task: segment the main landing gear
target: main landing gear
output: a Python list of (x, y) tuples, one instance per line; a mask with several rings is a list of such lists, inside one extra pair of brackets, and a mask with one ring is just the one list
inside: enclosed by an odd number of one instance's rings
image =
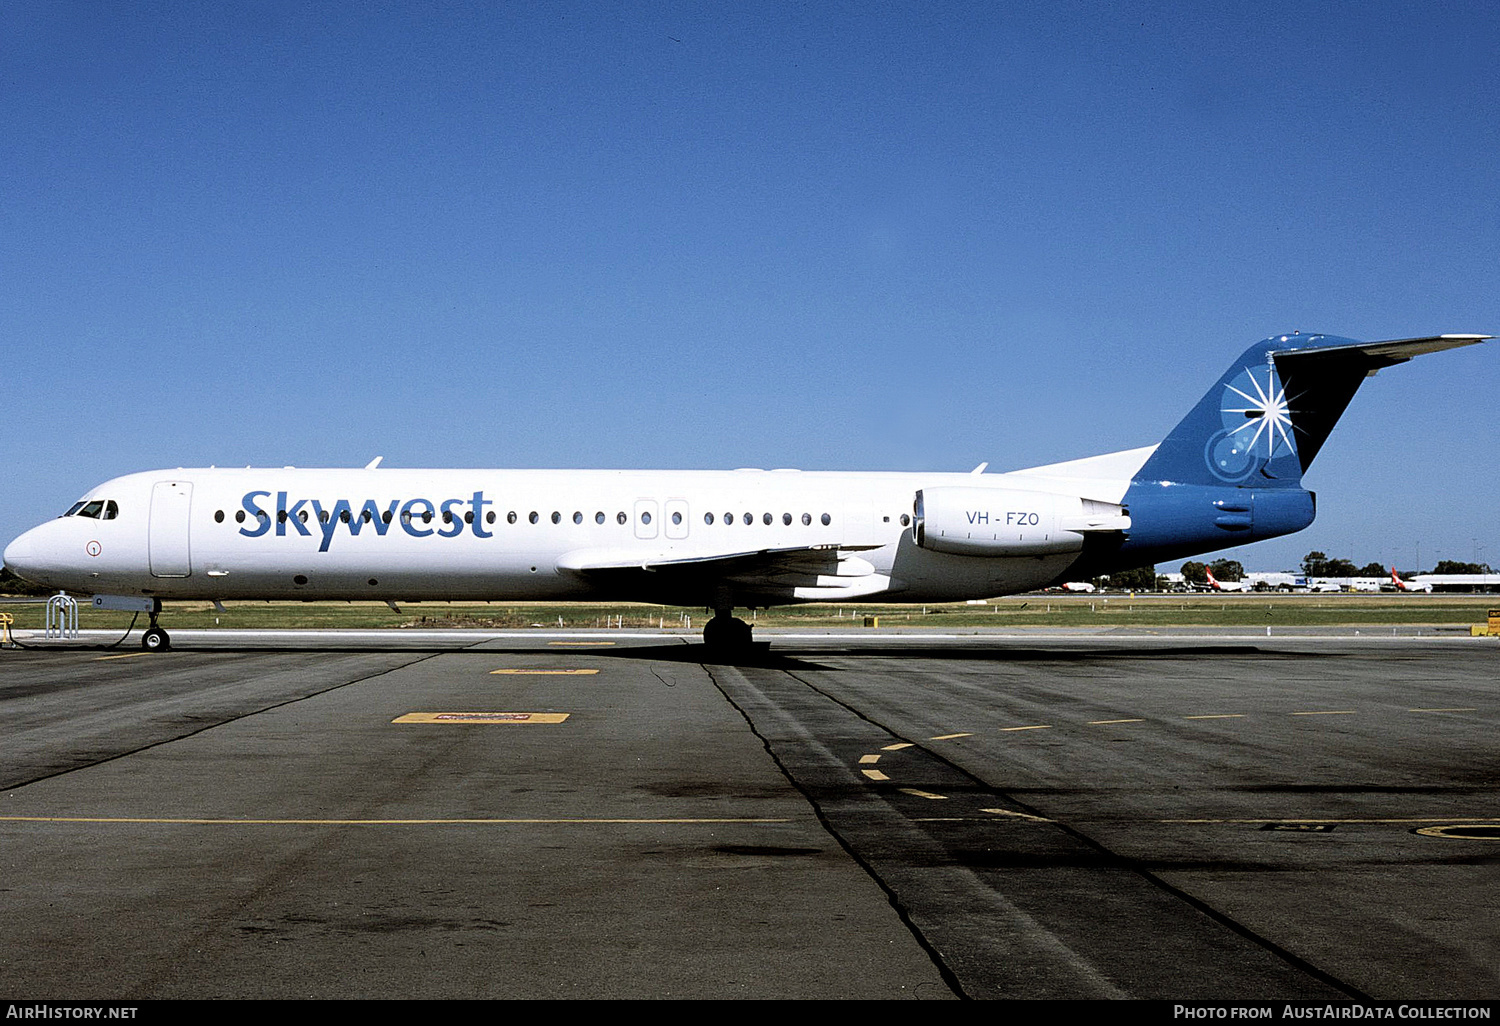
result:
[(715, 614), (704, 627), (703, 636), (705, 645), (722, 652), (748, 652), (754, 647), (751, 625), (732, 616), (732, 608), (715, 609)]

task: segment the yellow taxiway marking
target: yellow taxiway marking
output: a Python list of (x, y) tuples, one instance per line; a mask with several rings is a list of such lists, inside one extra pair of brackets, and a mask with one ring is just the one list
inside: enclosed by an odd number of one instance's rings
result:
[(406, 724), (414, 723), (431, 724), (559, 724), (565, 721), (570, 714), (566, 713), (445, 712), (414, 712), (397, 717), (391, 723)]
[(446, 825), (613, 824), (622, 825), (645, 824), (768, 824), (793, 822), (787, 818), (448, 818), (408, 819), (184, 818), (149, 817), (80, 817), (0, 816), (0, 822), (51, 823), (222, 825)]
[(943, 740), (947, 740), (973, 736), (971, 733), (953, 733), (955, 734), (950, 734), (933, 737), (929, 739), (934, 741)]
[(1413, 708), (1408, 710), (1408, 712), (1415, 713), (1465, 712), (1473, 712), (1478, 711), (1476, 707), (1457, 707), (1455, 708)]
[(912, 788), (901, 788), (899, 792), (930, 800), (948, 800), (947, 796), (924, 791)]
[(1041, 729), (1050, 729), (1051, 725), (1031, 725), (1027, 726), (1020, 726), (1005, 728), (998, 728), (1002, 732), (1011, 732), (1032, 730)]
[(593, 675), (598, 673), (598, 669), (539, 669), (517, 668), (507, 668), (490, 671), (491, 675)]
[(866, 754), (861, 756), (859, 761), (861, 765), (877, 763), (881, 756), (878, 754)]
[[(1216, 824), (1243, 825), (1264, 823), (1311, 824), (1408, 824), (1427, 823), (1450, 824), (1455, 823), (1455, 817), (1363, 818), (1284, 819), (1271, 817), (1243, 818), (1162, 819), (1151, 822), (1161, 825), (1211, 825)], [(1500, 823), (1500, 817), (1467, 819), (1462, 822), (1477, 824)]]
[(616, 644), (614, 641), (551, 641), (547, 643), (551, 646), (568, 647), (589, 647), (612, 646)]
[(1089, 721), (1087, 725), (1104, 725), (1145, 722), (1145, 719), (1135, 718), (1128, 718), (1126, 719), (1120, 719), (1096, 721)]
[(99, 661), (134, 657), (147, 654), (144, 652), (132, 652), (128, 653), (110, 655), (101, 657), (97, 657), (95, 661)]
[(888, 781), (890, 778), (880, 770), (866, 769), (861, 771), (868, 779), (876, 781)]
[(1297, 716), (1339, 715), (1352, 715), (1357, 713), (1353, 710), (1322, 710), (1320, 711), (1302, 711), (1289, 713), (1290, 715)]
[(1030, 814), (1003, 809), (989, 808), (984, 808), (979, 811), (995, 815), (1004, 816), (1035, 822), (1052, 822), (1052, 820), (1042, 817)]
[(1232, 718), (1243, 718), (1246, 714), (1203, 714), (1199, 715), (1188, 715), (1183, 718), (1193, 720), (1219, 719)]
[(904, 743), (897, 743), (885, 746), (883, 746), (882, 751), (897, 751), (914, 746), (913, 743)]

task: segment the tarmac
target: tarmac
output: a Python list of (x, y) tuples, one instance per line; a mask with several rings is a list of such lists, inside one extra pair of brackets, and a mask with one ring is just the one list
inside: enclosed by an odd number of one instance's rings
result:
[(0, 651), (0, 996), (18, 999), (295, 998), (1145, 998), (1175, 1000), (1492, 1000), (1500, 995), (1500, 707), (1497, 639), (1383, 632), (952, 632), (757, 632), (770, 650), (739, 662), (712, 656), (690, 634), (620, 631), (174, 632), (171, 652), (69, 646)]

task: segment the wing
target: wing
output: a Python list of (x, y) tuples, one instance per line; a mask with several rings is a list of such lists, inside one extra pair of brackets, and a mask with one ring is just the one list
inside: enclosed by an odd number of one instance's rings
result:
[(558, 558), (558, 569), (588, 577), (600, 583), (617, 582), (664, 594), (712, 597), (714, 587), (729, 585), (746, 605), (751, 599), (790, 600), (837, 600), (891, 590), (891, 579), (855, 553), (880, 546), (816, 545), (693, 555), (660, 553), (644, 558), (639, 554), (597, 549), (574, 550)]

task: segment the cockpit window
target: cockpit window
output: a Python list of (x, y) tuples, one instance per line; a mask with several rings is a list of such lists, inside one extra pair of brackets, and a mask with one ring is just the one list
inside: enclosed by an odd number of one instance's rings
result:
[(72, 516), (77, 514), (85, 505), (85, 501), (81, 500), (76, 503), (65, 512), (64, 516)]
[(117, 504), (114, 500), (107, 500), (102, 514), (101, 519), (108, 520), (114, 519), (118, 516), (119, 510)]
[(105, 506), (104, 500), (93, 500), (83, 503), (82, 508), (77, 511), (76, 515), (86, 517), (98, 519)]

